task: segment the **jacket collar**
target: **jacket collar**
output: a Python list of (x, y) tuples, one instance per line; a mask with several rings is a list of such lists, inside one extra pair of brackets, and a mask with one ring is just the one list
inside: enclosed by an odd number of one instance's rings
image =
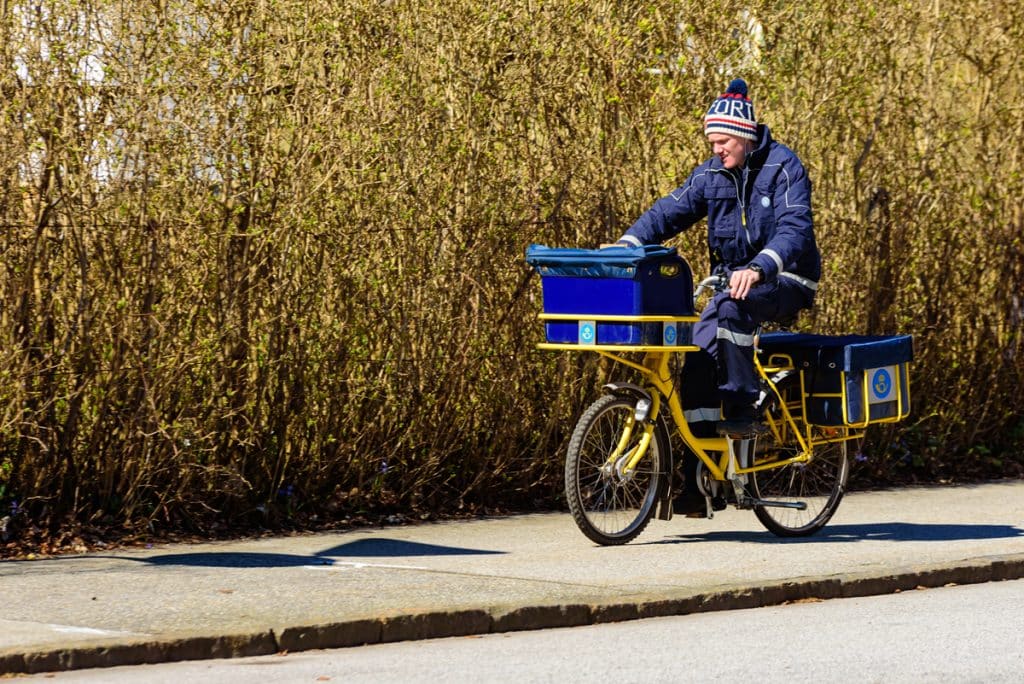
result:
[(766, 161), (772, 141), (771, 133), (767, 125), (763, 124), (758, 124), (757, 131), (758, 136), (755, 147), (747, 157), (745, 165), (750, 168), (760, 168)]

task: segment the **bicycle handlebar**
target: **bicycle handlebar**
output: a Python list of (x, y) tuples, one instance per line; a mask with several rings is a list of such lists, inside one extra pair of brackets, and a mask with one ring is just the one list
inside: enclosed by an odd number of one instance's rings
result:
[(711, 289), (717, 292), (724, 292), (728, 287), (728, 280), (723, 274), (716, 274), (705, 278), (699, 283), (694, 293), (694, 303), (696, 303), (700, 295), (707, 289)]

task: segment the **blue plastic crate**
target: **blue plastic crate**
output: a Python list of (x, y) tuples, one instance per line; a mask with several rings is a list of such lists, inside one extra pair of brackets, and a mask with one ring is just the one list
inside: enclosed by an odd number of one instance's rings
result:
[(804, 414), (806, 422), (817, 425), (862, 427), (872, 423), (898, 421), (910, 413), (910, 388), (908, 367), (913, 358), (912, 337), (908, 335), (892, 336), (873, 336), (851, 335), (835, 336), (787, 333), (773, 333), (760, 336), (760, 350), (769, 357), (780, 354), (788, 356), (802, 373), (804, 392)]
[(651, 315), (688, 316), (693, 314), (693, 285), (691, 269), (675, 249), (656, 245), (641, 247), (616, 247), (597, 250), (546, 247), (532, 244), (526, 251), (526, 259), (541, 275), (544, 313), (579, 315), (577, 320), (545, 322), (546, 340), (553, 343), (627, 345), (684, 345), (690, 342), (690, 324), (655, 322), (629, 323), (588, 320), (588, 316), (615, 315)]

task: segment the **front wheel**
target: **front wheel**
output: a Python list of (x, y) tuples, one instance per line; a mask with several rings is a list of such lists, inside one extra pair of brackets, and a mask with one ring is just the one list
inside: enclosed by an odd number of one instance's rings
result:
[[(824, 527), (834, 514), (845, 492), (848, 474), (847, 445), (848, 429), (813, 426), (810, 431), (813, 457), (808, 461), (752, 473), (753, 495), (759, 499), (806, 504), (806, 510), (756, 505), (754, 512), (761, 523), (770, 531), (780, 537), (798, 537), (811, 535)], [(771, 432), (759, 438), (755, 456), (755, 466), (791, 458), (800, 453), (800, 448), (790, 424), (784, 420), (779, 398), (771, 395), (765, 405), (765, 420), (775, 427)], [(790, 410), (798, 414), (795, 423), (806, 434), (803, 422), (799, 416), (801, 401), (798, 377), (792, 376), (784, 380), (779, 386), (779, 391)]]
[(605, 395), (593, 403), (578, 420), (569, 445), (565, 467), (565, 490), (569, 508), (578, 527), (591, 540), (602, 545), (617, 545), (627, 543), (641, 533), (653, 516), (663, 482), (664, 462), (668, 457), (669, 442), (665, 427), (660, 421), (656, 424), (648, 447), (636, 467), (630, 471), (624, 471), (630, 455), (640, 442), (644, 426), (634, 420), (636, 399), (632, 397)]

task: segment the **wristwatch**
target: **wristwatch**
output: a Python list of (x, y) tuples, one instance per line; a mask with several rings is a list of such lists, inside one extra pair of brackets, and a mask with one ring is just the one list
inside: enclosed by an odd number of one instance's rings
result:
[(748, 264), (748, 269), (754, 271), (759, 275), (761, 280), (764, 280), (764, 270), (759, 264), (755, 263)]

